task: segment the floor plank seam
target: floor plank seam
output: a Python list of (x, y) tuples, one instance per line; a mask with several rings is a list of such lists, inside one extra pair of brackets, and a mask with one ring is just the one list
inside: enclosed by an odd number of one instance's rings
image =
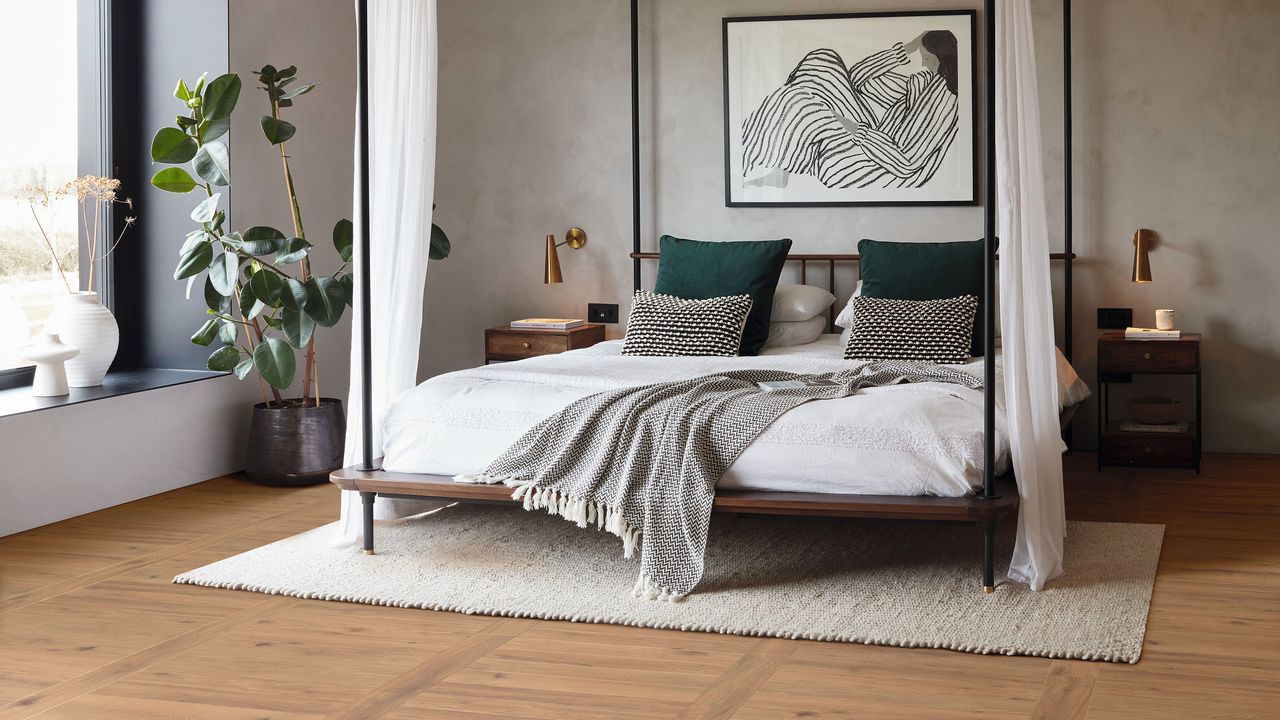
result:
[[(784, 645), (778, 645), (775, 640), (763, 639), (754, 645), (753, 649), (745, 653), (677, 716), (679, 720), (722, 720), (732, 717), (794, 654), (798, 648), (796, 641), (783, 640)], [(749, 684), (749, 690), (744, 693), (734, 693), (735, 686)]]
[(257, 530), (286, 516), (297, 512), (299, 508), (295, 507), (231, 530), (209, 533), (198, 538), (157, 550), (101, 568), (5, 598), (0, 598), (0, 615), (23, 608), (35, 603), (49, 600), (129, 572), (133, 572), (184, 553), (202, 549), (223, 540), (247, 531)]
[(33, 716), (69, 702), (217, 638), (226, 632), (302, 602), (296, 599), (273, 596), (235, 612), (96, 668), (11, 702), (0, 707), (0, 720), (16, 720)]
[(518, 633), (506, 634), (490, 633), (483, 629), (462, 640), (405, 672), (392, 678), (336, 713), (326, 716), (326, 720), (374, 720), (383, 716), (473, 663), (500, 648), (525, 630), (521, 629)]

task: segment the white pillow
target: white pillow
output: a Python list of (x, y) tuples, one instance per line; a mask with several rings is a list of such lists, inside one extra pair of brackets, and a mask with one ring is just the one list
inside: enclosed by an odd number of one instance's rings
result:
[(821, 315), (803, 321), (781, 322), (769, 322), (769, 334), (763, 348), (777, 348), (804, 345), (814, 342), (824, 333), (827, 327), (827, 318)]
[(859, 280), (851, 297), (839, 314), (834, 322), (836, 326), (847, 329), (853, 326), (853, 298), (861, 295), (862, 281)]
[(772, 303), (770, 318), (771, 322), (797, 322), (809, 320), (825, 312), (836, 300), (834, 295), (822, 288), (807, 285), (783, 284), (776, 287)]

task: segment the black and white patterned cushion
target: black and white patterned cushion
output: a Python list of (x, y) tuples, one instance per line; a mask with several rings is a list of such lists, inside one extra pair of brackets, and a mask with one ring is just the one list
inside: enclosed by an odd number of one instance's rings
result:
[(698, 300), (692, 300), (640, 290), (636, 292), (621, 354), (635, 356), (738, 356), (743, 329), (752, 304), (751, 296), (746, 294)]
[(853, 319), (844, 354), (845, 359), (886, 360), (910, 360), (949, 364), (964, 363), (969, 357), (978, 300), (973, 294), (948, 299), (919, 301), (856, 296), (851, 302)]

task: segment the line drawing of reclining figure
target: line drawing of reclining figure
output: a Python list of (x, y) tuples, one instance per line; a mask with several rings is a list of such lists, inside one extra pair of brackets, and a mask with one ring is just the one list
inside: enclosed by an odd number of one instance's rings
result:
[[(785, 84), (770, 93), (742, 123), (744, 178), (763, 168), (769, 172), (745, 181), (746, 186), (786, 188), (792, 173), (813, 176), (828, 188), (919, 188), (928, 183), (946, 156), (958, 133), (958, 73), (955, 35), (948, 31), (929, 31), (913, 40), (873, 54), (847, 68), (837, 51), (825, 48), (810, 51), (791, 72)], [(898, 70), (917, 54), (924, 69), (909, 75)]]

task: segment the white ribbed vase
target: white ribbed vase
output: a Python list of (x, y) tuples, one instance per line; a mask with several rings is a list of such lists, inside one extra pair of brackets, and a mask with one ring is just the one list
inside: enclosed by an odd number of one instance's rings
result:
[(80, 350), (79, 355), (65, 362), (68, 387), (94, 387), (102, 384), (104, 377), (116, 354), (119, 342), (119, 331), (117, 323), (111, 312), (101, 304), (97, 292), (76, 292), (68, 295), (56, 311), (51, 324), (64, 343)]

